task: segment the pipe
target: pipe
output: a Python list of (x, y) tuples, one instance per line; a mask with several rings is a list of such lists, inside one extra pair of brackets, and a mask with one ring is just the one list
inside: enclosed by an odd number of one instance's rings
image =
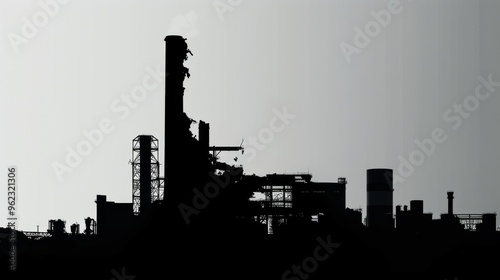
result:
[(448, 206), (448, 213), (449, 215), (453, 215), (453, 203), (454, 195), (453, 197), (454, 192), (447, 192)]

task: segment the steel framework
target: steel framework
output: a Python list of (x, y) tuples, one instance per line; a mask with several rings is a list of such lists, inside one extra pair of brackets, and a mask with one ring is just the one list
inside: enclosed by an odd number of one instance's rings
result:
[[(132, 193), (133, 211), (134, 215), (138, 215), (141, 210), (141, 186), (143, 190), (151, 194), (143, 193), (142, 195), (143, 199), (149, 200), (149, 204), (157, 200), (163, 200), (163, 191), (164, 193), (163, 183), (164, 179), (159, 177), (160, 164), (158, 160), (159, 156), (159, 146), (158, 139), (150, 135), (140, 135), (133, 139), (132, 148)], [(143, 207), (147, 207), (145, 204)]]
[(159, 182), (158, 195), (158, 199), (156, 199), (162, 201), (164, 197), (164, 178), (160, 177), (162, 178), (159, 178)]
[(287, 224), (288, 217), (291, 215), (293, 203), (292, 194), (292, 186), (288, 185), (265, 185), (267, 186), (262, 186), (261, 190), (265, 196), (264, 201), (261, 202), (265, 210), (265, 214), (257, 218), (260, 222), (267, 225), (269, 235), (274, 233), (274, 226), (281, 224)]
[(259, 214), (254, 217), (255, 221), (267, 226), (268, 234), (273, 234), (276, 226), (289, 224), (289, 219), (303, 215), (297, 212), (294, 208), (293, 188), (297, 186), (306, 184), (310, 182), (312, 176), (307, 173), (302, 174), (268, 174), (263, 182), (259, 183), (260, 185), (258, 192), (263, 194), (263, 199), (257, 199), (261, 206)]

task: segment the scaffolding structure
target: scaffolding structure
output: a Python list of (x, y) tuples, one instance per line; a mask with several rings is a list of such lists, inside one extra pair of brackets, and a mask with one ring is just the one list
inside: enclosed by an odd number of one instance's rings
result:
[(262, 201), (263, 207), (266, 210), (264, 215), (259, 218), (260, 222), (266, 224), (268, 229), (268, 233), (272, 235), (274, 227), (280, 224), (287, 224), (288, 217), (291, 213), (293, 204), (292, 187), (291, 185), (268, 185), (266, 186), (262, 186), (262, 191), (265, 197), (264, 201)]
[(264, 183), (260, 186), (259, 191), (264, 195), (264, 199), (260, 201), (262, 209), (262, 213), (255, 220), (267, 226), (268, 232), (269, 234), (273, 234), (275, 227), (279, 225), (286, 225), (290, 219), (296, 214), (293, 203), (293, 187), (298, 184), (305, 184), (309, 182), (311, 178), (311, 174), (268, 174)]
[(163, 178), (160, 178), (159, 173), (160, 168), (159, 157), (159, 144), (158, 139), (150, 135), (140, 135), (133, 139), (132, 148), (132, 195), (133, 211), (134, 215), (139, 215), (140, 211), (146, 209), (152, 203), (157, 200), (163, 200)]
[[(155, 200), (162, 201), (163, 201), (164, 195), (164, 178), (162, 177), (160, 178), (159, 179), (158, 196), (156, 197), (159, 197)], [(157, 196), (152, 196), (155, 197)]]

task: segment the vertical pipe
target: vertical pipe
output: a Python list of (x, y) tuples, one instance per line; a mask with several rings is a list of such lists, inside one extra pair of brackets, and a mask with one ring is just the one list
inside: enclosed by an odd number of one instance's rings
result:
[(209, 150), (209, 124), (203, 121), (200, 121), (199, 124), (199, 141), (205, 154), (208, 154)]
[(183, 145), (182, 141), (183, 127), (185, 120), (185, 115), (183, 111), (183, 99), (184, 91), (183, 82), (186, 75), (188, 75), (187, 68), (183, 67), (183, 63), (187, 58), (188, 49), (184, 37), (176, 35), (167, 36), (164, 40), (166, 43), (165, 66), (165, 125), (164, 176), (164, 197), (169, 198), (165, 194), (171, 191), (178, 183), (176, 179), (179, 173), (179, 162), (181, 162), (182, 155), (180, 149)]
[(152, 137), (149, 135), (141, 135), (140, 138), (140, 207), (139, 211), (142, 213), (151, 206), (151, 186), (152, 182), (151, 177), (151, 156), (152, 154), (151, 149), (151, 145)]
[(449, 215), (453, 215), (453, 203), (454, 195), (453, 197), (454, 192), (447, 192), (448, 204), (448, 213)]

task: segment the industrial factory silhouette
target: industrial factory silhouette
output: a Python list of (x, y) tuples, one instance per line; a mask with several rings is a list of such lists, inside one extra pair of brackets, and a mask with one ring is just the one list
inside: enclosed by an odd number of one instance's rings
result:
[[(96, 217), (82, 212), (82, 229), (78, 223), (68, 225), (58, 216), (48, 222), (47, 230), (34, 232), (16, 231), (16, 270), (9, 267), (11, 229), (0, 227), (0, 271), (3, 279), (36, 277), (42, 279), (235, 279), (396, 279), (479, 279), (483, 275), (498, 275), (496, 268), (500, 246), (495, 213), (457, 214), (453, 206), (454, 192), (436, 193), (448, 207), (448, 211), (435, 220), (432, 213), (425, 213), (423, 200), (410, 200), (409, 205), (393, 205), (393, 170), (383, 166), (366, 170), (367, 194), (365, 221), (361, 209), (348, 208), (346, 204), (347, 178), (339, 176), (335, 182), (317, 182), (310, 173), (270, 174), (262, 176), (245, 174), (243, 166), (221, 162), (220, 153), (244, 153), (244, 145), (220, 146), (210, 142), (210, 124), (202, 120), (194, 121), (183, 110), (184, 81), (190, 74), (184, 63), (192, 53), (182, 35), (166, 36), (165, 121), (165, 135), (139, 135), (131, 140), (132, 155), (131, 200), (127, 202), (109, 201), (104, 193), (95, 194)], [(196, 123), (199, 135), (194, 136), (190, 129)], [(164, 151), (159, 150), (159, 141), (164, 141)], [(165, 162), (159, 162), (161, 152)]]

